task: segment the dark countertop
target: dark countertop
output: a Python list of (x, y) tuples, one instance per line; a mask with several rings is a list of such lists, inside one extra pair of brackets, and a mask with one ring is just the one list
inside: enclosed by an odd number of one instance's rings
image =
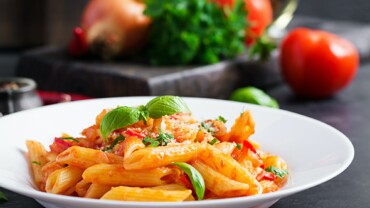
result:
[[(268, 92), (279, 101), (281, 108), (295, 112), (320, 120), (333, 126), (349, 137), (355, 148), (355, 156), (354, 160), (347, 170), (333, 179), (325, 183), (300, 193), (283, 199), (271, 207), (276, 208), (281, 208), (285, 207), (294, 208), (322, 207), (329, 208), (340, 208), (357, 207), (355, 208), (369, 207), (370, 201), (370, 182), (369, 178), (370, 174), (370, 113), (370, 63), (363, 63), (353, 83), (347, 88), (335, 96), (329, 99), (317, 101), (297, 99), (285, 85), (278, 86)], [(0, 208), (20, 208), (24, 207), (33, 208), (42, 208), (34, 200), (11, 192), (0, 188), (8, 197), (9, 201), (0, 203)]]

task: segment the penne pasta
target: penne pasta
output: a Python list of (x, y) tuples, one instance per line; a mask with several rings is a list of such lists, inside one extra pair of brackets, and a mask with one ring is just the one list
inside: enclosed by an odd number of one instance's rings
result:
[(208, 166), (203, 162), (199, 160), (195, 160), (192, 164), (201, 174), (203, 176), (207, 189), (211, 191), (213, 193), (220, 197), (230, 197), (245, 196), (249, 194), (249, 185), (245, 183), (238, 182), (227, 177), (219, 173)]
[(85, 196), (83, 197), (88, 198), (93, 198), (98, 199), (100, 198), (111, 189), (111, 186), (107, 185), (104, 185), (100, 184), (92, 183), (88, 189)]
[(145, 188), (133, 187), (122, 186), (118, 187), (114, 187), (104, 195), (101, 199), (111, 200), (132, 201), (143, 201), (152, 202), (159, 201), (157, 202), (165, 201), (176, 202), (183, 201), (188, 198), (191, 194), (191, 190), (169, 190), (157, 189)]
[[(67, 134), (55, 138), (48, 152), (41, 143), (33, 141), (26, 141), (32, 176), (37, 187), (41, 190), (49, 193), (107, 200), (159, 202), (165, 201), (174, 202), (215, 199), (246, 196), (277, 191), (288, 181), (288, 167), (286, 162), (281, 158), (260, 150), (258, 144), (248, 139), (254, 132), (254, 121), (250, 111), (245, 111), (237, 118), (229, 131), (225, 125), (226, 121), (222, 116), (197, 121), (190, 111), (177, 112), (177, 107), (187, 109), (186, 104), (180, 100), (176, 100), (166, 103), (173, 96), (155, 98), (146, 105), (136, 107), (122, 106), (115, 109), (105, 109), (96, 118), (93, 125), (82, 130), (81, 137), (73, 137)], [(176, 105), (173, 112), (165, 110), (172, 105)]]
[(72, 194), (73, 193), (75, 185), (82, 179), (82, 174), (83, 170), (79, 168), (69, 166), (61, 169), (59, 169), (50, 174), (46, 181), (46, 186), (45, 188), (48, 193), (60, 194), (64, 194), (64, 192), (70, 193), (70, 189), (73, 188)]
[(114, 154), (105, 152), (98, 150), (76, 146), (72, 146), (57, 156), (56, 161), (59, 163), (66, 164), (84, 169), (85, 169), (93, 165), (101, 163), (116, 164), (122, 164), (123, 162), (123, 158)]
[(169, 165), (174, 162), (186, 162), (191, 160), (195, 158), (200, 152), (204, 150), (205, 146), (205, 143), (190, 143), (188, 144), (178, 144), (166, 146), (156, 147), (157, 148), (152, 147), (140, 149), (132, 153), (130, 157), (125, 159), (123, 163), (124, 167), (129, 170), (142, 169), (146, 169), (164, 166)]
[(211, 145), (207, 145), (206, 150), (200, 153), (199, 158), (206, 164), (216, 171), (227, 177), (236, 181), (248, 184), (250, 187), (248, 195), (253, 195), (262, 193), (262, 187), (252, 174), (246, 169), (242, 166), (229, 155), (223, 153)]
[(49, 162), (47, 158), (48, 157), (48, 153), (47, 152), (41, 143), (34, 141), (30, 140), (26, 141), (26, 146), (27, 146), (29, 159), (31, 170), (35, 184), (39, 189), (44, 191), (45, 189), (45, 183), (44, 176), (42, 171), (42, 167), (47, 163)]
[(101, 184), (105, 185), (116, 186), (134, 186), (147, 187), (161, 185), (169, 183), (174, 181), (175, 176), (180, 174), (179, 170), (175, 168), (164, 167), (151, 169), (141, 170), (125, 170), (122, 165), (102, 164), (98, 164), (86, 169), (82, 176), (84, 180), (88, 182)]

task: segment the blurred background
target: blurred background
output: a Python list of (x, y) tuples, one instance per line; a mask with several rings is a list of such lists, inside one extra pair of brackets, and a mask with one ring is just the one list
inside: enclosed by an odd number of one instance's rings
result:
[[(74, 26), (79, 25), (79, 21), (82, 9), (89, 0), (0, 0), (0, 77), (9, 76), (14, 76), (17, 62), (20, 53), (25, 50), (36, 47), (48, 45), (65, 45), (71, 37), (71, 31)], [(346, 21), (352, 21), (366, 23), (370, 23), (370, 4), (369, 0), (354, 0), (350, 1), (346, 0), (301, 0), (296, 14), (299, 16), (309, 16), (326, 19)]]

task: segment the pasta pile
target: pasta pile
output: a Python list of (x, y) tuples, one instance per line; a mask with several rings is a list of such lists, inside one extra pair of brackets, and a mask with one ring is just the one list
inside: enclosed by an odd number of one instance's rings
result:
[[(245, 111), (237, 118), (229, 131), (225, 125), (225, 119), (220, 116), (215, 119), (199, 121), (189, 112), (166, 115), (156, 119), (150, 118), (112, 131), (107, 139), (103, 138), (99, 128), (104, 117), (110, 110), (106, 109), (96, 116), (95, 124), (83, 130), (80, 137), (75, 138), (65, 134), (54, 139), (48, 152), (40, 142), (30, 140), (26, 142), (32, 175), (35, 183), (39, 190), (50, 193), (108, 200), (137, 201), (187, 201), (205, 199), (216, 199), (232, 197), (248, 196), (276, 191), (284, 185), (288, 178), (287, 165), (285, 161), (278, 156), (271, 155), (258, 149), (258, 145), (248, 138), (254, 133), (254, 122), (250, 111)], [(204, 196), (197, 193), (202, 191), (202, 187), (195, 184), (192, 177), (176, 164), (180, 162), (185, 163), (196, 170), (205, 185)]]

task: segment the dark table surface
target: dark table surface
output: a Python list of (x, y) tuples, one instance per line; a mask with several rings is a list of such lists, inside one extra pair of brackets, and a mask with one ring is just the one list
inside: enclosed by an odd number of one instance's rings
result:
[[(320, 207), (331, 208), (342, 208), (355, 207), (357, 208), (370, 207), (370, 113), (370, 62), (362, 63), (355, 79), (351, 85), (335, 96), (328, 99), (317, 101), (298, 99), (284, 84), (267, 91), (280, 102), (281, 108), (311, 117), (322, 121), (331, 125), (339, 130), (349, 137), (355, 148), (355, 157), (348, 169), (338, 176), (328, 182), (289, 197), (282, 199), (271, 207), (276, 208), (288, 207), (293, 208)], [(8, 198), (7, 202), (0, 202), (0, 208), (39, 208), (43, 207), (32, 199), (17, 194), (1, 188), (0, 191), (4, 192)]]

